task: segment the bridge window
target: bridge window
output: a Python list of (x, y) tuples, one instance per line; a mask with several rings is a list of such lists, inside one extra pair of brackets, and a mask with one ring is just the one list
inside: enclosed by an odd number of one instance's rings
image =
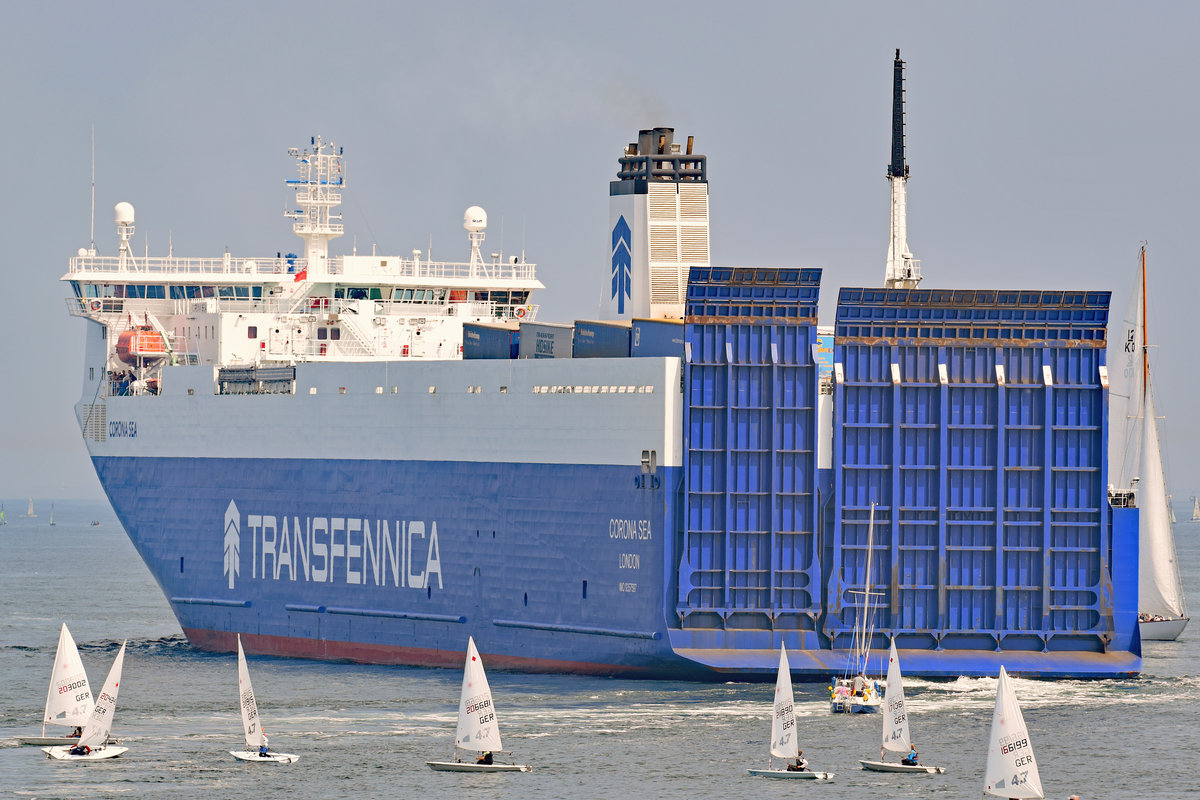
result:
[(170, 299), (176, 300), (181, 299), (185, 299), (186, 295), (184, 286), (176, 285), (171, 285), (169, 288)]

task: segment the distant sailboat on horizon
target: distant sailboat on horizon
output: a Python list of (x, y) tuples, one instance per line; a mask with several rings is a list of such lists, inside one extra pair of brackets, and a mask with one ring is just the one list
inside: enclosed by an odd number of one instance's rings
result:
[(54, 519), (54, 505), (52, 502), (50, 513), (49, 525), (53, 526), (57, 525)]
[[(1193, 496), (1193, 510), (1192, 512), (1191, 521), (1200, 521), (1200, 497), (1196, 496)], [(2, 508), (0, 508), (0, 519), (2, 519)]]
[(26, 513), (22, 515), (25, 518), (36, 518), (37, 516), (34, 509), (34, 502), (32, 498), (29, 498), (28, 504), (28, 508)]

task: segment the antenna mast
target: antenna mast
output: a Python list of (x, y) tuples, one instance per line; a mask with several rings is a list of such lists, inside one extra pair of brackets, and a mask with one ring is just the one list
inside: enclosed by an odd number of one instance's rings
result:
[(95, 144), (94, 123), (91, 127), (91, 183), (90, 236), (89, 255), (95, 256), (94, 236), (95, 214)]
[(891, 227), (885, 279), (885, 286), (889, 288), (915, 288), (921, 279), (920, 264), (909, 250), (907, 240), (906, 199), (906, 182), (910, 172), (904, 156), (904, 115), (903, 62), (897, 48), (894, 63), (894, 74), (892, 128), (892, 159), (887, 171), (887, 175), (891, 188)]

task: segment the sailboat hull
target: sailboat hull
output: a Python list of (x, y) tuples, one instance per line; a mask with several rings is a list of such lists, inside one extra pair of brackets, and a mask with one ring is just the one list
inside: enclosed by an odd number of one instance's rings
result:
[(50, 759), (69, 761), (98, 761), (117, 757), (128, 751), (128, 747), (109, 746), (95, 749), (85, 755), (74, 755), (70, 753), (71, 747), (63, 746), (42, 748)]
[(795, 771), (764, 769), (748, 769), (747, 773), (752, 776), (778, 779), (799, 780), (814, 780), (825, 781), (833, 779), (835, 773), (810, 771)]
[(866, 699), (862, 698), (853, 698), (849, 699), (835, 698), (830, 701), (830, 709), (832, 713), (853, 713), (857, 714), (876, 713), (880, 711), (882, 700), (877, 698)]
[(506, 764), (483, 764), (456, 762), (439, 762), (431, 761), (426, 763), (433, 771), (458, 772), (472, 772), (476, 773), (489, 772), (532, 772), (532, 767), (528, 765)]
[(943, 774), (947, 770), (943, 767), (920, 765), (908, 765), (892, 762), (860, 760), (863, 769), (868, 771), (898, 773)]
[(1181, 634), (1189, 622), (1189, 618), (1184, 617), (1175, 619), (1144, 621), (1139, 622), (1140, 637), (1144, 641), (1175, 641)]
[(279, 753), (270, 753), (265, 756), (261, 755), (256, 751), (229, 751), (232, 756), (239, 760), (248, 762), (259, 763), (272, 763), (289, 764), (298, 761), (298, 756), (293, 754)]
[(31, 737), (18, 737), (18, 743), (22, 745), (43, 746), (72, 746), (78, 742), (78, 737), (57, 737), (33, 736)]

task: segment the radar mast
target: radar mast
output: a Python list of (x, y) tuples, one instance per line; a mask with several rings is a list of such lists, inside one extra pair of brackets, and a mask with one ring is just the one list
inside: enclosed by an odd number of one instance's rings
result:
[(332, 209), (341, 204), (341, 190), (344, 185), (342, 151), (333, 142), (325, 143), (319, 135), (310, 139), (311, 147), (306, 149), (290, 148), (288, 153), (297, 160), (298, 178), (287, 180), (287, 185), (295, 189), (297, 209), (285, 212), (285, 216), (294, 219), (293, 231), (305, 241), (305, 254), (309, 278), (328, 275), (328, 241), (342, 235), (344, 231), (341, 215), (332, 213)]
[(909, 249), (907, 241), (906, 197), (906, 182), (910, 172), (904, 156), (904, 115), (903, 62), (897, 48), (894, 63), (894, 79), (892, 125), (892, 159), (887, 171), (891, 192), (890, 234), (886, 268), (885, 286), (889, 288), (915, 288), (921, 279), (920, 264)]

